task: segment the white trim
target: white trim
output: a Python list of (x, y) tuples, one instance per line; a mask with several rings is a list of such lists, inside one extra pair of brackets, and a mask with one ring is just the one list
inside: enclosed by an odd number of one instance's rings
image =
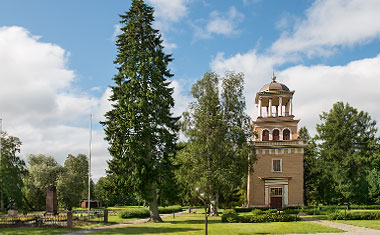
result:
[(287, 127), (285, 127), (284, 129), (283, 127), (281, 134), (282, 132), (282, 136), (281, 140), (285, 140), (283, 138), (283, 134), (284, 130), (289, 130), (290, 135), (289, 136), (289, 140), (292, 140), (292, 133), (291, 128)]
[(284, 195), (284, 205), (287, 206), (288, 204), (288, 199), (289, 195), (288, 194), (288, 185), (284, 185), (284, 193), (283, 191)]
[(265, 204), (266, 206), (269, 205), (269, 188), (267, 187), (265, 187), (264, 196), (265, 200)]
[[(272, 158), (271, 161), (271, 172), (275, 173), (278, 172), (282, 172), (283, 171), (282, 164), (282, 158)], [(273, 166), (273, 161), (275, 160), (280, 160), (280, 171), (274, 171)]]
[(263, 133), (266, 129), (268, 132), (269, 136), (268, 137), (269, 139), (267, 140), (271, 140), (271, 133), (270, 129), (266, 128), (264, 129), (262, 129), (261, 134), (260, 140), (263, 141), (264, 141), (263, 138)]
[(273, 136), (273, 134), (274, 130), (278, 130), (279, 132), (279, 140), (281, 140), (281, 134), (282, 132), (280, 128), (273, 128), (272, 130), (271, 128), (272, 133), (271, 137), (272, 135), (272, 141), (273, 139), (274, 134)]

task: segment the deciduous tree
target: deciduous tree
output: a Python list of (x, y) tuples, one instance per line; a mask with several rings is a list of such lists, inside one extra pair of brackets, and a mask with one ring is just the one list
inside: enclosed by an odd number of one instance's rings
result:
[(190, 106), (189, 112), (184, 112), (183, 130), (186, 137), (188, 137), (188, 141), (180, 152), (178, 159), (180, 167), (177, 173), (177, 177), (187, 191), (186, 195), (194, 195), (194, 191), (195, 187), (201, 187), (209, 197), (205, 200), (212, 201), (212, 214), (217, 214), (216, 209), (221, 199), (226, 199), (231, 198), (232, 193), (239, 187), (245, 188), (245, 184), (247, 177), (249, 162), (249, 158), (251, 163), (255, 160), (254, 151), (254, 146), (248, 142), (253, 134), (248, 115), (245, 114), (245, 102), (243, 94), (244, 79), (242, 74), (229, 73), (222, 79), (221, 86), (221, 92), (219, 91), (220, 79), (216, 73), (206, 73), (203, 78), (195, 83), (192, 88), (192, 94), (195, 100)]

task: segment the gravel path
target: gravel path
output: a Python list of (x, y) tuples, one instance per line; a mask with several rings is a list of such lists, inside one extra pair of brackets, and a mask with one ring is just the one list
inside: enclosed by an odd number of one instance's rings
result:
[[(311, 235), (330, 235), (334, 234), (343, 235), (380, 235), (380, 230), (371, 229), (357, 226), (349, 225), (341, 223), (324, 220), (320, 220), (315, 218), (301, 216), (302, 220), (308, 221), (322, 225), (339, 229), (346, 231), (347, 232), (339, 233), (315, 233)], [(294, 235), (302, 235), (300, 234), (291, 234)]]

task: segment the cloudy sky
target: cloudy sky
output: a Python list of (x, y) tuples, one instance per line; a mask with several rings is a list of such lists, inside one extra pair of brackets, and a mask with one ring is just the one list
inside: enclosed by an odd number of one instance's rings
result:
[[(172, 85), (175, 89), (176, 106), (174, 112), (177, 116), (185, 110), (190, 100), (189, 91), (192, 84), (208, 71), (215, 71), (221, 74), (231, 70), (245, 73), (247, 109), (253, 119), (256, 115), (254, 95), (264, 84), (269, 82), (273, 69), (279, 82), (285, 83), (291, 90), (295, 90), (294, 111), (297, 118), (314, 133), (319, 114), (330, 109), (335, 102), (344, 101), (361, 110), (367, 111), (376, 121), (380, 118), (380, 0), (359, 1), (355, 0), (314, 1), (308, 0), (270, 1), (258, 0), (147, 0), (148, 4), (154, 6), (156, 19), (154, 25), (163, 35), (166, 53), (173, 53), (174, 62), (169, 66), (174, 74)], [(68, 154), (88, 153), (89, 137), (89, 115), (93, 114), (93, 175), (95, 180), (104, 175), (109, 157), (102, 127), (98, 123), (110, 107), (107, 99), (110, 94), (108, 86), (112, 84), (112, 77), (116, 72), (113, 62), (116, 55), (115, 36), (120, 32), (119, 15), (129, 9), (130, 1), (122, 0), (105, 1), (77, 0), (54, 1), (2, 0), (0, 10), (0, 117), (3, 121), (3, 128), (11, 135), (19, 137), (23, 143), (21, 156), (25, 158), (29, 154), (43, 154), (53, 156), (62, 164)]]

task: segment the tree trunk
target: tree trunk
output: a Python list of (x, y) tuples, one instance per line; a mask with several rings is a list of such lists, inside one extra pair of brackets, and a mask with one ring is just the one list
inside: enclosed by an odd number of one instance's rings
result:
[(211, 211), (210, 215), (213, 216), (218, 216), (218, 207), (219, 195), (217, 191), (215, 194), (214, 203), (211, 203), (210, 201), (210, 208), (211, 210), (210, 213)]
[(151, 196), (149, 204), (150, 219), (148, 220), (151, 222), (163, 222), (163, 221), (159, 215), (158, 206), (157, 196), (155, 188), (152, 185), (151, 190)]
[(40, 201), (41, 197), (41, 193), (42, 193), (40, 189), (38, 189), (37, 194), (36, 200), (36, 204), (35, 208), (38, 212), (39, 210)]
[(35, 211), (35, 208), (33, 208), (29, 201), (27, 199), (23, 193), (22, 196), (25, 202), (29, 208), (30, 210)]

